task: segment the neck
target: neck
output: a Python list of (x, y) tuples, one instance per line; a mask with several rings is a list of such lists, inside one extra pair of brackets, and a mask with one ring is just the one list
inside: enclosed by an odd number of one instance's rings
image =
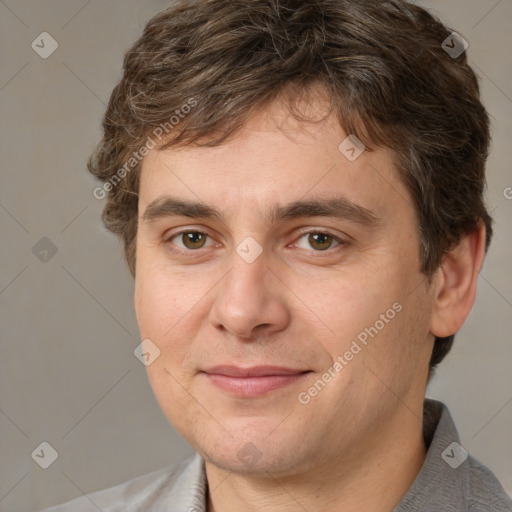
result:
[(364, 445), (326, 461), (322, 461), (312, 470), (290, 476), (267, 473), (254, 476), (236, 474), (217, 467), (206, 461), (206, 473), (209, 484), (208, 512), (236, 512), (243, 510), (250, 512), (265, 510), (269, 512), (295, 512), (299, 510), (314, 510), (318, 512), (326, 512), (338, 509), (350, 512), (363, 509), (367, 512), (392, 512), (412, 484), (424, 463), (426, 452), (422, 431), (422, 410), (416, 417), (409, 410), (393, 420), (385, 429), (381, 426), (364, 439)]

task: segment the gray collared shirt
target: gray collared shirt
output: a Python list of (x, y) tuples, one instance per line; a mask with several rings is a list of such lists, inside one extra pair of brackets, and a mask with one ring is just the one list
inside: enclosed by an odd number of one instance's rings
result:
[[(459, 437), (452, 418), (446, 406), (438, 401), (426, 399), (424, 411), (424, 435), (428, 450), (424, 465), (410, 488), (393, 512), (512, 512), (512, 501), (491, 471), (472, 457), (461, 447)], [(207, 485), (204, 462), (197, 453), (194, 457), (176, 465), (136, 478), (112, 488), (86, 495), (59, 506), (48, 509), (42, 512), (136, 512), (206, 512), (206, 499)]]

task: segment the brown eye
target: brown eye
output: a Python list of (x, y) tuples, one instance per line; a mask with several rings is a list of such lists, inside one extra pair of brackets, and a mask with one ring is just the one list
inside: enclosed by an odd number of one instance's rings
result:
[[(326, 232), (314, 231), (303, 233), (296, 243), (299, 247), (310, 250), (312, 247), (315, 251), (313, 252), (319, 252), (326, 251), (339, 245), (345, 244), (345, 242), (331, 234)], [(306, 243), (301, 245), (301, 240), (307, 238)], [(335, 244), (333, 247), (333, 243)]]
[(320, 250), (325, 250), (329, 248), (332, 242), (333, 237), (327, 234), (323, 233), (313, 233), (308, 235), (308, 241), (313, 248)]
[(177, 248), (185, 250), (195, 250), (203, 248), (209, 235), (206, 233), (198, 231), (183, 231), (176, 233), (167, 240), (167, 242), (177, 246)]
[(186, 232), (181, 234), (181, 238), (184, 246), (190, 249), (197, 249), (203, 247), (207, 236), (203, 233), (195, 232)]

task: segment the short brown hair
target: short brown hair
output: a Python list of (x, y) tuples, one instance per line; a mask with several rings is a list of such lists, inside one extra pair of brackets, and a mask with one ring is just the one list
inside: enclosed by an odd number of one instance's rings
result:
[[(463, 52), (454, 59), (441, 45), (453, 32), (425, 10), (403, 0), (191, 0), (178, 2), (150, 19), (142, 35), (125, 54), (122, 79), (113, 90), (103, 122), (103, 137), (88, 163), (89, 171), (104, 182), (108, 194), (102, 217), (105, 226), (122, 238), (130, 270), (134, 276), (140, 161), (133, 160), (133, 170), (125, 165), (165, 125), (166, 137), (161, 147), (185, 145), (219, 145), (240, 128), (254, 113), (285, 93), (291, 114), (300, 119), (295, 105), (317, 86), (323, 88), (331, 102), (329, 112), (334, 111), (345, 131), (360, 138), (368, 149), (387, 146), (395, 152), (399, 174), (412, 197), (418, 218), (422, 272), (430, 277), (442, 262), (442, 257), (482, 220), (486, 226), (486, 251), (492, 235), (492, 220), (484, 205), (485, 167), (489, 144), (489, 117), (480, 101), (478, 81)], [(454, 336), (436, 339), (430, 363), (431, 372), (452, 347)], [(179, 115), (192, 98), (195, 106), (185, 115)]]

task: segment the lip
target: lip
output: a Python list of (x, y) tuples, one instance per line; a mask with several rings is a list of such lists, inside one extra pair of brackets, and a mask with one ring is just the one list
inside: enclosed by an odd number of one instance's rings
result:
[(311, 371), (274, 366), (262, 366), (246, 368), (231, 366), (216, 366), (202, 371), (201, 373), (205, 374), (210, 383), (221, 389), (237, 396), (259, 396), (284, 387), (289, 385), (301, 379)]

